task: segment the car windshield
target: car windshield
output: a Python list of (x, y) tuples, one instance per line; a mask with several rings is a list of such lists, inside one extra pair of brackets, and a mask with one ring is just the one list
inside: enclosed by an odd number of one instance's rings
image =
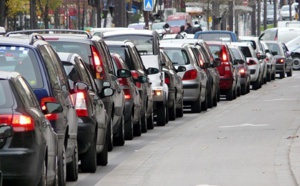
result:
[(15, 71), (20, 73), (28, 81), (32, 88), (42, 88), (43, 86), (42, 78), (40, 70), (38, 64), (37, 59), (32, 49), (24, 47), (12, 46), (8, 46), (0, 45), (0, 70), (5, 71)]
[(10, 87), (8, 80), (0, 80), (0, 108), (11, 108), (13, 105), (13, 96), (12, 96), (13, 94)]
[(185, 50), (179, 48), (177, 49), (170, 48), (168, 49), (169, 48), (164, 48), (165, 53), (166, 53), (171, 60), (174, 65), (185, 65), (190, 63), (189, 60), (189, 59)]
[(198, 35), (198, 39), (202, 39), (206, 41), (232, 41), (231, 38), (230, 34), (222, 33), (201, 33)]
[(116, 41), (121, 41), (128, 40), (134, 43), (136, 47), (141, 55), (153, 55), (153, 38), (152, 36), (138, 35), (114, 35), (107, 37), (104, 39)]
[(48, 41), (57, 52), (61, 52), (76, 53), (80, 55), (83, 60), (87, 63), (89, 63), (92, 55), (91, 54), (91, 50), (90, 45), (82, 43), (74, 42), (55, 41), (54, 41), (50, 40)]
[(185, 20), (168, 20), (167, 23), (172, 27), (177, 26), (181, 26), (186, 24)]

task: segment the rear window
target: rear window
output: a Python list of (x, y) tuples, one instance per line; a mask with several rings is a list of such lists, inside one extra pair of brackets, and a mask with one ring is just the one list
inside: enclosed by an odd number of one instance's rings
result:
[(13, 94), (10, 87), (8, 80), (1, 80), (0, 78), (0, 108), (11, 108), (13, 105), (13, 96), (12, 96)]
[(232, 55), (234, 59), (243, 59), (241, 55), (240, 54), (239, 50), (235, 48), (229, 48), (229, 50), (230, 50)]
[(209, 48), (214, 58), (215, 59), (220, 57), (221, 46), (209, 46)]
[(198, 39), (203, 39), (205, 41), (232, 41), (230, 34), (222, 33), (201, 33), (198, 35)]
[(278, 44), (272, 43), (267, 43), (268, 46), (270, 51), (273, 52), (277, 52), (277, 54), (282, 55), (282, 53), (280, 49), (280, 46)]
[(245, 57), (253, 57), (249, 48), (250, 47), (239, 46), (241, 47), (239, 47)]
[(0, 70), (5, 71), (15, 71), (20, 73), (29, 83), (32, 88), (42, 88), (43, 86), (42, 78), (37, 59), (32, 49), (24, 47), (8, 46), (0, 45)]
[(112, 46), (108, 45), (108, 47), (111, 53), (115, 53), (120, 55), (120, 56), (127, 65), (128, 66), (130, 70), (134, 70), (137, 68), (134, 65), (133, 61), (132, 63), (132, 59), (129, 55), (129, 52), (127, 48), (124, 46)]
[(187, 53), (185, 50), (178, 48), (180, 49), (170, 49), (164, 48), (165, 53), (166, 53), (171, 60), (174, 65), (185, 65), (190, 63), (189, 60)]
[(79, 43), (75, 42), (71, 42), (53, 41), (50, 40), (48, 41), (57, 52), (62, 52), (75, 53), (79, 54), (84, 61), (88, 64), (90, 63), (90, 59), (92, 55), (91, 54), (91, 49), (89, 44)]
[(255, 41), (249, 40), (240, 40), (240, 42), (243, 42), (250, 43), (254, 50), (258, 49), (257, 48)]
[(277, 31), (277, 29), (273, 29), (271, 30), (265, 30), (263, 34), (264, 35), (259, 38), (262, 40), (267, 40), (265, 41), (270, 40), (272, 41), (273, 39), (273, 42), (276, 38), (278, 29)]

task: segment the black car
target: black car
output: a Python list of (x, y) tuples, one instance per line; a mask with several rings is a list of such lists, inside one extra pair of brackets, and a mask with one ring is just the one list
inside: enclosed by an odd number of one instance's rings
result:
[(32, 89), (26, 80), (18, 72), (10, 72), (0, 71), (0, 153), (1, 165), (0, 170), (2, 171), (4, 180), (4, 185), (56, 185), (57, 155), (57, 145), (58, 141), (57, 136), (52, 127), (49, 121), (44, 114), (52, 114), (61, 113), (63, 109), (60, 104), (48, 102), (44, 104), (44, 111), (41, 110), (39, 103)]
[(68, 80), (58, 55), (49, 43), (45, 42), (41, 36), (37, 34), (31, 34), (29, 37), (20, 35), (12, 37), (10, 37), (11, 33), (7, 33), (6, 37), (1, 37), (0, 40), (1, 55), (4, 56), (0, 62), (0, 70), (7, 71), (18, 71), (29, 83), (29, 84), (33, 89), (42, 109), (44, 109), (45, 104), (49, 102), (58, 102), (63, 108), (63, 112), (56, 114), (47, 114), (45, 115), (51, 124), (58, 136), (58, 181), (59, 185), (66, 185), (66, 174), (69, 174), (68, 177), (76, 175), (75, 171), (70, 171), (66, 173), (66, 165), (67, 163), (76, 162), (74, 151), (75, 153), (77, 150), (77, 131), (78, 121), (75, 108), (70, 98)]

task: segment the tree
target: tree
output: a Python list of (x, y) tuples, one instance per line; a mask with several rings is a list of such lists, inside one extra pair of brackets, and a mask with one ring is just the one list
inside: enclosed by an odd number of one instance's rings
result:
[(62, 5), (62, 0), (51, 0), (51, 3), (50, 0), (37, 0), (38, 2), (38, 6), (41, 17), (44, 22), (45, 28), (46, 29), (50, 28), (49, 27), (49, 10), (52, 9), (50, 10), (55, 10)]

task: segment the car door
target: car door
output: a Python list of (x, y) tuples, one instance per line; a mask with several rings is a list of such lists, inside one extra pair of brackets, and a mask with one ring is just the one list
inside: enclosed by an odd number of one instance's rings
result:
[(283, 51), (286, 57), (286, 63), (289, 67), (289, 69), (292, 68), (293, 64), (293, 59), (288, 49), (284, 43), (281, 43)]

